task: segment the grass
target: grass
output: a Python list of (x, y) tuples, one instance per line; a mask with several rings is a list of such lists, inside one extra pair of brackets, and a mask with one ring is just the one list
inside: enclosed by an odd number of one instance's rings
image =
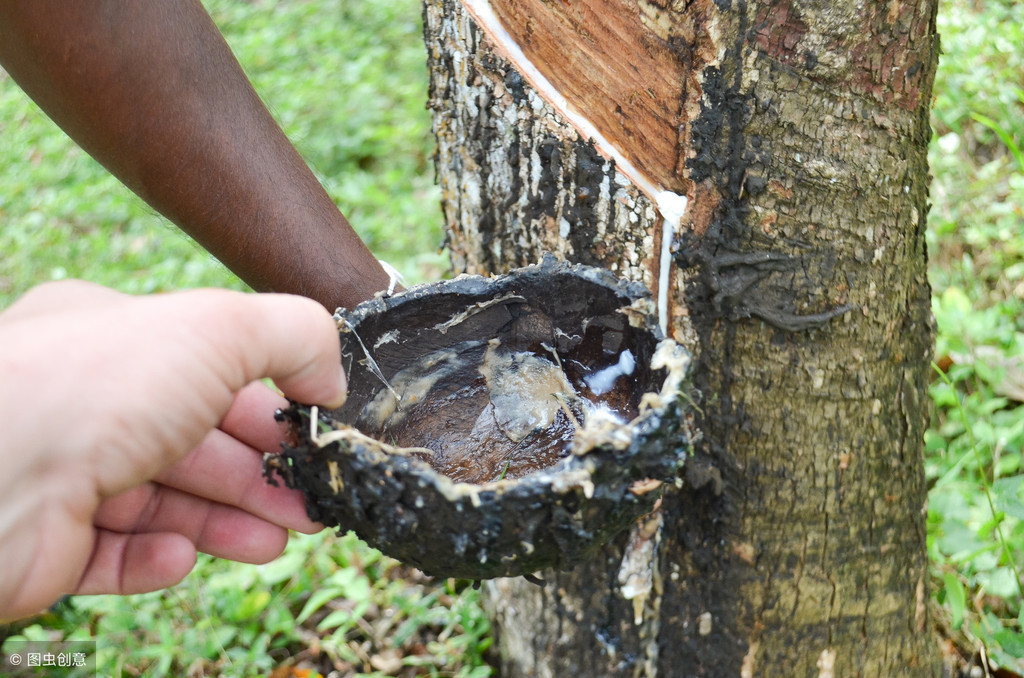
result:
[(929, 481), (928, 544), (934, 575), (933, 592), (946, 633), (958, 642), (960, 653), (988, 658), (990, 664), (1024, 674), (1024, 612), (1019, 574), (1024, 567), (1024, 271), (1024, 78), (1024, 3), (947, 0), (941, 5), (939, 24), (944, 52), (937, 77), (930, 159), (934, 176), (928, 238), (934, 314), (938, 328), (936, 358), (941, 373), (929, 390), (935, 405), (931, 426), (926, 435), (926, 473)]
[[(374, 252), (400, 270), (410, 282), (439, 278), (446, 270), (446, 260), (439, 252), (441, 241), (439, 191), (432, 181), (430, 118), (426, 109), (425, 57), (418, 6), (414, 0), (380, 4), (348, 0), (333, 2), (246, 3), (217, 0), (207, 4), (256, 88), (330, 194)], [(0, 309), (39, 282), (68, 277), (84, 278), (134, 294), (204, 286), (246, 289), (243, 283), (198, 246), (167, 223), (62, 134), (5, 75), (0, 77), (0, 216), (3, 222), (0, 240), (4, 258), (0, 273)]]
[(352, 535), (339, 536), (326, 532), (291, 539), (283, 556), (263, 567), (243, 566), (202, 556), (196, 570), (181, 584), (167, 591), (126, 597), (78, 597), (65, 600), (50, 613), (20, 630), (20, 637), (40, 641), (56, 635), (72, 639), (99, 638), (96, 658), (100, 676), (219, 676), (295, 678), (339, 671), (338, 676), (428, 675), (482, 678), (492, 673), (481, 657), (489, 645), (489, 623), (476, 603), (475, 592), (456, 581), (435, 583), (366, 547)]
[[(937, 328), (936, 374), (929, 391), (935, 406), (926, 439), (926, 472), (929, 483), (928, 534), (935, 609), (950, 652), (988, 657), (990, 664), (1024, 674), (1024, 614), (1018, 575), (1024, 565), (1024, 82), (1024, 3), (993, 0), (941, 0), (939, 23), (944, 52), (937, 79), (931, 159), (934, 177), (928, 239)], [(324, 534), (293, 538), (283, 559), (259, 568), (202, 557), (194, 574), (172, 590), (141, 596), (72, 599), (18, 629), (29, 638), (63, 635), (100, 638), (100, 675), (313, 676), (336, 669), (343, 675), (490, 676), (485, 658), (491, 632), (473, 591), (462, 582), (430, 582), (347, 536)], [(416, 0), (256, 3), (209, 0), (208, 5), (264, 100), (370, 247), (415, 282), (443, 275), (438, 191), (432, 181), (423, 48)], [(129, 193), (69, 141), (9, 81), (0, 77), (0, 309), (41, 281), (81, 276), (134, 294), (209, 285), (244, 289), (236, 277)]]

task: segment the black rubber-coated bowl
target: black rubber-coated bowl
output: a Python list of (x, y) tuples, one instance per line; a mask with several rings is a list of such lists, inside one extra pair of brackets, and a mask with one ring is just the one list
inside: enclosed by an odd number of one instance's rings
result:
[(540, 264), (494, 278), (466, 276), (375, 299), (336, 314), (349, 383), (348, 401), (334, 412), (296, 403), (278, 415), (292, 425), (297, 444), (266, 458), (266, 474), (304, 492), (310, 517), (329, 526), (351, 529), (372, 546), (433, 576), (478, 579), (525, 574), (549, 567), (568, 568), (651, 509), (665, 482), (675, 482), (690, 443), (678, 393), (689, 362), (688, 355), (671, 340), (662, 340), (645, 287), (618, 280), (606, 270), (562, 264), (549, 257)]

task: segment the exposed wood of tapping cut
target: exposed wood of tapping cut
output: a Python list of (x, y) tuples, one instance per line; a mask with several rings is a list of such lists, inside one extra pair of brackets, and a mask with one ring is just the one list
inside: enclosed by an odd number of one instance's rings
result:
[[(670, 49), (667, 41), (656, 33), (658, 13), (644, 15), (636, 0), (578, 0), (571, 3), (542, 0), (490, 0), (490, 7), (526, 57), (551, 83), (579, 113), (592, 122), (602, 135), (661, 189), (684, 193), (682, 178), (677, 174), (684, 65)], [(473, 3), (465, 3), (472, 14)]]

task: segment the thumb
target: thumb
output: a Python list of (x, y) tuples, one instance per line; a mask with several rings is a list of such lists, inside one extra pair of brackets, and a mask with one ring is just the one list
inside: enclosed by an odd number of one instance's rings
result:
[(231, 311), (218, 317), (234, 326), (222, 332), (215, 332), (231, 371), (226, 380), (233, 392), (256, 380), (270, 377), (286, 396), (303, 402), (320, 404), (331, 408), (340, 407), (345, 401), (347, 384), (340, 358), (340, 343), (335, 322), (323, 306), (308, 298), (283, 294), (251, 294), (224, 292), (240, 297), (223, 307), (230, 307)]

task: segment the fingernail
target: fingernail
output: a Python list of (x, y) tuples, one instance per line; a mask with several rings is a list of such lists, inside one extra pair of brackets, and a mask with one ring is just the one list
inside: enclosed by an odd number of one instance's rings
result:
[(323, 403), (325, 407), (332, 409), (336, 409), (343, 406), (347, 399), (347, 379), (343, 371), (340, 372), (340, 388), (338, 397), (330, 401)]

